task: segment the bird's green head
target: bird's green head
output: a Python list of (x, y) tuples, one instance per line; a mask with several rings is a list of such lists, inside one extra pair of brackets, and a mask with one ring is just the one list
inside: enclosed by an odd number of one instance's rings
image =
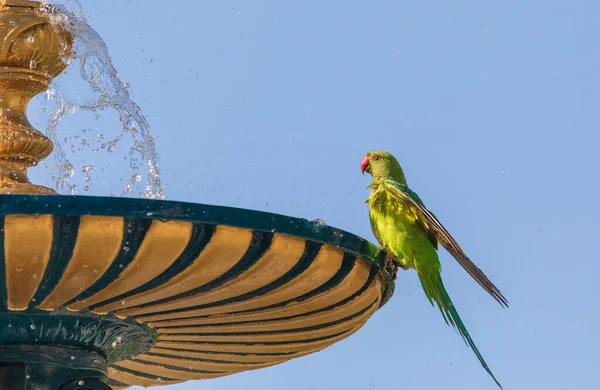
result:
[(391, 154), (382, 150), (374, 150), (367, 153), (361, 164), (361, 170), (364, 175), (365, 171), (372, 175), (374, 181), (383, 180), (393, 180), (401, 184), (406, 184), (404, 173), (397, 159)]

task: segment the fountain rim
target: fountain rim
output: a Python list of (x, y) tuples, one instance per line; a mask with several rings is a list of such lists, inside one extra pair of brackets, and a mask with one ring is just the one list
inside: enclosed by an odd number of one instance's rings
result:
[(386, 274), (380, 248), (369, 241), (355, 234), (320, 222), (268, 212), (235, 207), (166, 200), (78, 195), (38, 195), (0, 194), (0, 216), (17, 214), (36, 215), (50, 214), (72, 216), (80, 215), (110, 216), (168, 221), (176, 221), (230, 226), (288, 235), (337, 247), (367, 260)]

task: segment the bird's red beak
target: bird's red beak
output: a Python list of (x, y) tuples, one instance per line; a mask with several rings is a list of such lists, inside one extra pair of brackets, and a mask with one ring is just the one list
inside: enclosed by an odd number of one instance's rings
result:
[(362, 171), (363, 175), (366, 170), (369, 174), (370, 173), (368, 167), (369, 169), (369, 161), (368, 157), (365, 157), (362, 162), (361, 165), (361, 173)]

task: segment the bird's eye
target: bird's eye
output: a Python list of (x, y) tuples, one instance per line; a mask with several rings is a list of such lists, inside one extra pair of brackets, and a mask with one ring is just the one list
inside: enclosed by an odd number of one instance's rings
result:
[(379, 157), (377, 155), (373, 155), (372, 158), (372, 160), (378, 160)]

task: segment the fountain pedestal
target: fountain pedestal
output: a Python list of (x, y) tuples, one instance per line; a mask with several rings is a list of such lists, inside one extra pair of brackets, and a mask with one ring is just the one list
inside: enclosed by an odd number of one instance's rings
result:
[(36, 165), (52, 152), (52, 142), (32, 126), (27, 119), (26, 114), (27, 106), (31, 98), (47, 89), (50, 82), (67, 67), (60, 55), (69, 57), (73, 38), (66, 32), (52, 27), (47, 18), (52, 7), (40, 8), (40, 3), (36, 1), (16, 0), (1, 0), (0, 5), (0, 101), (0, 193), (40, 194), (53, 194), (54, 190), (29, 183), (26, 170), (32, 165)]
[(52, 143), (28, 123), (25, 113), (29, 99), (46, 89), (49, 82), (67, 66), (61, 61), (71, 53), (72, 35), (49, 21), (49, 15), (57, 11), (36, 1), (0, 0), (0, 231), (0, 388), (39, 390), (121, 389), (132, 385), (161, 386), (190, 380), (214, 378), (270, 366), (321, 350), (357, 332), (393, 294), (393, 269), (386, 269), (378, 249), (364, 239), (317, 222), (249, 210), (186, 203), (135, 199), (51, 195), (55, 191), (28, 182), (26, 170), (51, 153)]
[(0, 353), (3, 363), (0, 367), (0, 388), (15, 390), (41, 389), (48, 390), (69, 390), (73, 389), (106, 390), (112, 389), (105, 382), (108, 376), (106, 360), (98, 353), (76, 349), (61, 347), (38, 345), (0, 345)]

